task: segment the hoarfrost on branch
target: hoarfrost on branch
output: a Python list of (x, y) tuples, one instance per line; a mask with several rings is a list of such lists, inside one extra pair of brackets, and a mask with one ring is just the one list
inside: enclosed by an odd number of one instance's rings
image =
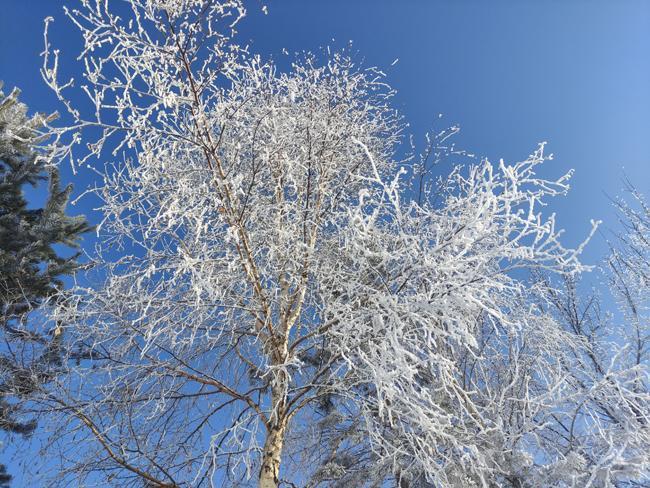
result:
[[(648, 392), (637, 387), (644, 363), (591, 383), (575, 372), (592, 347), (583, 337), (568, 330), (552, 309), (554, 288), (533, 276), (554, 273), (570, 277), (584, 270), (576, 250), (563, 248), (554, 218), (541, 212), (548, 199), (567, 192), (569, 174), (553, 181), (535, 175), (548, 158), (542, 145), (522, 162), (493, 164), (485, 160), (454, 168), (446, 178), (433, 179), (429, 157), (455, 153), (448, 140), (457, 128), (429, 137), (422, 159), (398, 160), (406, 126), (390, 105), (392, 92), (379, 71), (362, 67), (341, 53), (324, 60), (305, 54), (286, 74), (237, 45), (232, 36), (245, 10), (241, 1), (130, 0), (119, 17), (104, 3), (83, 1), (80, 10), (65, 10), (84, 36), (84, 82), (58, 82), (58, 54), (46, 43), (43, 74), (75, 121), (59, 134), (61, 158), (69, 157), (76, 169), (108, 159), (96, 191), (104, 217), (93, 271), (51, 313), (63, 325), (69, 350), (84, 351), (88, 360), (70, 364), (70, 377), (44, 393), (42, 401), (63, 421), (53, 433), (53, 443), (74, 437), (85, 446), (63, 455), (59, 484), (75, 479), (104, 486), (237, 486), (256, 482), (264, 488), (291, 482), (311, 486), (365, 486), (392, 480), (400, 486), (480, 487), (497, 486), (608, 486), (634, 479), (648, 480)], [(94, 109), (87, 118), (66, 93), (77, 88), (87, 95)], [(614, 420), (582, 409), (595, 403), (611, 410)]]

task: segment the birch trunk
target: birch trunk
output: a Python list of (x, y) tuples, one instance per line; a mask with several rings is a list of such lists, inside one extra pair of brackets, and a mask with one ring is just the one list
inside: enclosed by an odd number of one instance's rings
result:
[(259, 488), (277, 488), (279, 485), (279, 474), (284, 438), (286, 427), (285, 422), (282, 422), (272, 428), (269, 433), (265, 442), (261, 468), (259, 478)]
[[(277, 488), (279, 484), (279, 474), (283, 447), (288, 420), (287, 405), (288, 375), (283, 369), (276, 371), (271, 390), (271, 400), (272, 412), (269, 421), (268, 431), (263, 450), (259, 479), (259, 488)], [(287, 354), (286, 340), (275, 346), (277, 348), (271, 354), (276, 365), (284, 364)]]

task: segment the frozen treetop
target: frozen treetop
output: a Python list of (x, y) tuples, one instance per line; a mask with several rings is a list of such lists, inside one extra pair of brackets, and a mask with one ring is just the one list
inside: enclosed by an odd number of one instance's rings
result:
[[(58, 156), (72, 158), (75, 168), (99, 159), (101, 182), (96, 189), (103, 214), (94, 278), (53, 309), (53, 318), (65, 324), (71, 350), (82, 350), (90, 360), (71, 366), (73, 381), (53, 390), (45, 401), (68, 417), (56, 435), (83, 435), (89, 448), (65, 469), (61, 484), (77, 476), (104, 476), (94, 460), (101, 455), (132, 485), (144, 480), (153, 486), (247, 485), (254, 479), (264, 488), (310, 479), (310, 486), (362, 486), (392, 480), (402, 486), (599, 486), (647, 476), (647, 393), (635, 390), (628, 370), (613, 375), (581, 377), (581, 360), (594, 352), (549, 310), (549, 288), (531, 277), (540, 272), (571, 276), (583, 271), (578, 249), (565, 249), (553, 215), (542, 212), (549, 199), (568, 192), (568, 174), (553, 180), (538, 177), (538, 168), (549, 158), (542, 145), (520, 163), (473, 161), (435, 180), (429, 162), (455, 152), (448, 141), (455, 127), (429, 138), (422, 159), (399, 160), (405, 127), (391, 105), (391, 90), (378, 70), (360, 67), (344, 54), (302, 57), (285, 73), (236, 45), (231, 35), (234, 25), (244, 12), (241, 2), (129, 1), (130, 18), (88, 2), (68, 13), (84, 35), (84, 81), (79, 87), (95, 109), (84, 115), (67, 94), (78, 85), (57, 82), (58, 54), (47, 48), (43, 75), (75, 119), (59, 136), (70, 143)], [(593, 404), (612, 414), (603, 418)]]

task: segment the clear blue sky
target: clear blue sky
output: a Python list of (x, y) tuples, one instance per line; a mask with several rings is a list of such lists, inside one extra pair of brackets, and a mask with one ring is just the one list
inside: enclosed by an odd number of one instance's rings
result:
[[(575, 168), (572, 193), (552, 206), (566, 234), (567, 244), (575, 244), (587, 233), (590, 218), (603, 219), (606, 226), (615, 227), (614, 214), (606, 196), (620, 195), (624, 173), (648, 196), (650, 189), (650, 3), (646, 0), (445, 0), (270, 0), (268, 16), (263, 15), (257, 0), (250, 3), (250, 17), (241, 24), (240, 40), (250, 41), (254, 52), (282, 59), (281, 51), (318, 50), (325, 45), (344, 47), (350, 39), (367, 64), (385, 68), (391, 84), (398, 90), (396, 102), (417, 137), (427, 130), (440, 112), (449, 123), (459, 123), (463, 129), (458, 139), (461, 147), (493, 159), (517, 160), (528, 155), (540, 141), (547, 141), (557, 160), (546, 169), (550, 177)], [(56, 17), (53, 40), (71, 60), (79, 41), (76, 30), (63, 18), (60, 0), (3, 0), (0, 18), (0, 77), (8, 88), (15, 85), (23, 89), (23, 99), (33, 110), (48, 111), (60, 109), (39, 76), (43, 18), (49, 15)], [(603, 242), (593, 242), (586, 257), (593, 262), (604, 250)], [(88, 182), (76, 180), (76, 191), (81, 191)], [(66, 167), (64, 177), (75, 182)], [(389, 66), (398, 57), (398, 64)]]
[[(282, 59), (281, 51), (317, 50), (326, 45), (345, 47), (350, 39), (367, 64), (385, 68), (391, 84), (398, 90), (397, 105), (411, 125), (414, 136), (421, 136), (441, 112), (449, 123), (461, 124), (460, 147), (492, 159), (518, 160), (527, 156), (540, 141), (546, 141), (557, 159), (545, 170), (547, 175), (559, 175), (574, 167), (576, 171), (570, 195), (551, 206), (566, 233), (566, 243), (574, 245), (588, 233), (590, 218), (605, 220), (605, 227), (616, 227), (615, 216), (607, 197), (620, 195), (624, 173), (650, 197), (650, 0), (269, 0), (269, 15), (264, 17), (256, 0), (251, 1), (249, 18), (241, 26), (241, 39), (252, 42), (252, 51)], [(30, 109), (47, 112), (61, 109), (40, 78), (43, 18), (54, 15), (53, 42), (72, 60), (80, 41), (76, 29), (62, 17), (62, 0), (0, 0), (0, 77), (8, 88), (19, 86)], [(587, 249), (585, 259), (592, 264), (604, 253), (604, 242), (598, 236)], [(64, 180), (75, 182), (77, 194), (88, 184), (88, 176), (75, 180), (67, 166), (63, 167)], [(97, 219), (83, 201), (76, 210)]]

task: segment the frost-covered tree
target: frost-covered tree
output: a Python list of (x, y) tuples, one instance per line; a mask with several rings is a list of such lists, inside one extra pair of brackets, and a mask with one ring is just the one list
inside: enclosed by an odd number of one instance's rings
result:
[[(61, 245), (76, 247), (80, 236), (90, 228), (84, 218), (67, 216), (65, 212), (71, 187), (61, 189), (57, 170), (49, 164), (48, 152), (42, 147), (47, 139), (46, 123), (53, 118), (41, 115), (27, 116), (27, 107), (18, 100), (19, 91), (15, 89), (7, 96), (0, 92), (0, 341), (0, 431), (25, 435), (32, 432), (36, 426), (35, 418), (26, 418), (20, 408), (21, 402), (43, 383), (49, 381), (61, 358), (59, 347), (60, 329), (45, 334), (30, 314), (46, 300), (59, 292), (62, 286), (62, 277), (73, 273), (78, 268), (77, 255), (63, 255), (54, 246)], [(30, 208), (25, 192), (25, 187), (50, 179), (44, 208)], [(0, 466), (0, 484), (10, 481), (4, 466)]]
[(611, 481), (614, 486), (647, 486), (650, 478), (650, 393), (648, 389), (650, 359), (648, 347), (650, 320), (648, 309), (650, 302), (650, 212), (644, 198), (633, 186), (628, 184), (631, 201), (619, 200), (615, 202), (623, 229), (610, 244), (610, 252), (602, 272), (619, 309), (613, 313), (603, 309), (601, 293), (579, 293), (580, 284), (567, 276), (563, 289), (555, 288), (547, 284), (550, 302), (567, 330), (584, 345), (575, 352), (567, 370), (579, 396), (570, 415), (557, 419), (557, 444), (564, 451), (575, 451), (574, 457), (591, 469), (583, 475), (584, 481), (599, 486)]
[(621, 353), (627, 363), (637, 370), (633, 384), (632, 390), (645, 393), (648, 401), (648, 363), (650, 359), (650, 218), (650, 207), (646, 199), (631, 183), (626, 182), (631, 201), (619, 200), (615, 204), (620, 214), (620, 220), (624, 230), (618, 236), (616, 242), (611, 247), (608, 265), (610, 279), (609, 284), (617, 300), (626, 325), (620, 331), (622, 351)]
[[(398, 159), (405, 126), (389, 104), (392, 93), (379, 71), (360, 67), (343, 55), (301, 58), (287, 74), (238, 47), (230, 36), (245, 11), (240, 1), (127, 1), (128, 8), (115, 13), (104, 3), (81, 2), (81, 9), (66, 11), (83, 33), (85, 81), (81, 87), (96, 109), (88, 117), (72, 103), (74, 82), (58, 84), (56, 51), (47, 49), (43, 74), (76, 121), (59, 139), (74, 135), (67, 151), (75, 166), (112, 156), (96, 189), (104, 214), (93, 274), (52, 309), (52, 320), (65, 325), (66, 351), (86, 350), (91, 358), (72, 366), (68, 381), (54, 384), (40, 399), (58, 419), (50, 443), (59, 446), (60, 473), (51, 486), (261, 486), (441, 486), (599, 486), (609, 482), (593, 466), (606, 461), (608, 453), (588, 461), (555, 445), (553, 425), (580, 401), (566, 368), (582, 345), (548, 309), (548, 289), (529, 280), (530, 270), (574, 274), (582, 270), (577, 250), (562, 247), (553, 217), (544, 218), (539, 210), (549, 198), (566, 192), (568, 175), (551, 182), (535, 175), (539, 165), (549, 159), (542, 146), (522, 162), (493, 164), (486, 160), (454, 168), (446, 178), (431, 179), (426, 155), (419, 164)], [(428, 154), (443, 154), (450, 130), (431, 139)], [(80, 149), (74, 142), (100, 134)]]

